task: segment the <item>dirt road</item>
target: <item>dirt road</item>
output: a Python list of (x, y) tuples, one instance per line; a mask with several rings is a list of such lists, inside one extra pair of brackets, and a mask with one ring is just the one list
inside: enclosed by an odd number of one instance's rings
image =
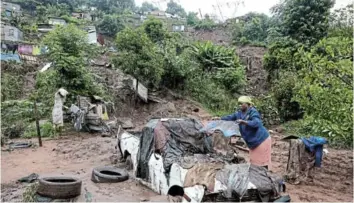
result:
[[(20, 201), (25, 186), (22, 184), (16, 184), (15, 181), (19, 178), (26, 176), (32, 173), (37, 173), (43, 176), (50, 175), (66, 175), (75, 176), (83, 180), (83, 193), (85, 195), (85, 189), (91, 193), (93, 197), (93, 201), (100, 202), (104, 201), (108, 202), (115, 201), (167, 201), (166, 197), (161, 196), (142, 186), (132, 179), (122, 183), (106, 184), (95, 184), (90, 181), (91, 172), (93, 167), (111, 164), (111, 156), (116, 153), (115, 146), (117, 141), (113, 138), (106, 138), (82, 133), (79, 135), (75, 134), (55, 140), (45, 140), (43, 148), (37, 148), (19, 149), (9, 152), (2, 152), (1, 161), (1, 180), (2, 188), (1, 192), (3, 201)], [(329, 149), (329, 154), (324, 159), (322, 168), (317, 170), (314, 181), (310, 183), (303, 183), (299, 185), (287, 185), (287, 189), (293, 201), (301, 202), (308, 201), (333, 201), (348, 202), (353, 200), (353, 156), (352, 151)], [(273, 171), (281, 175), (285, 172), (288, 151), (287, 147), (287, 143), (279, 142), (281, 135), (277, 134), (272, 134), (273, 146)], [(81, 202), (85, 201), (84, 195), (81, 195), (77, 201)]]

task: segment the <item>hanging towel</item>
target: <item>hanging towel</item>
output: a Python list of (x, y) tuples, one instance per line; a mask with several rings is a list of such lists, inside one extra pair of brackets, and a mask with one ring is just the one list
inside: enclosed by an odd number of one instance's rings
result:
[(323, 152), (323, 145), (326, 144), (327, 144), (327, 140), (325, 138), (316, 136), (312, 136), (309, 138), (301, 138), (301, 139), (305, 145), (306, 149), (307, 149), (311, 152), (314, 152), (315, 154), (315, 166), (317, 167), (321, 167), (322, 156)]
[(38, 46), (33, 46), (32, 53), (32, 55), (36, 56), (34, 55), (40, 55), (40, 50)]

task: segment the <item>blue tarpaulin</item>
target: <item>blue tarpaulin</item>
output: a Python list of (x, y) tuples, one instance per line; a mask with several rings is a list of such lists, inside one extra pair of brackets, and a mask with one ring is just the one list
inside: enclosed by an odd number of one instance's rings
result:
[(1, 60), (4, 61), (15, 61), (20, 63), (21, 61), (19, 56), (16, 52), (16, 54), (12, 54), (8, 53), (9, 54), (5, 53), (1, 53)]
[(203, 128), (199, 131), (202, 132), (212, 133), (216, 130), (220, 130), (223, 134), (223, 135), (227, 137), (236, 136), (241, 136), (239, 129), (239, 125), (235, 122), (233, 121), (229, 121), (218, 120), (214, 121), (211, 121)]

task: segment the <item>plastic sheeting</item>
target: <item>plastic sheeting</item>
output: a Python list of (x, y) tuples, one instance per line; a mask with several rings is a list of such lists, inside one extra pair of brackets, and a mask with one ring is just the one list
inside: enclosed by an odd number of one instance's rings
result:
[[(161, 142), (155, 142), (158, 140), (164, 140), (164, 145), (160, 152), (162, 155), (165, 173), (168, 173), (172, 164), (178, 161), (180, 157), (187, 155), (202, 153), (203, 154), (211, 152), (210, 149), (211, 144), (206, 133), (199, 131), (203, 126), (199, 121), (189, 118), (184, 119), (171, 119), (151, 120), (143, 129), (139, 148), (137, 173), (137, 177), (148, 180), (149, 176), (148, 165), (148, 161), (153, 153), (156, 151), (156, 145), (162, 148)], [(159, 122), (161, 122), (167, 133), (156, 133), (155, 130), (156, 126), (160, 126), (159, 128), (162, 129), (161, 127)], [(156, 136), (166, 136), (163, 138), (156, 138)]]
[(207, 124), (206, 127), (203, 128), (199, 131), (203, 132), (212, 133), (217, 130), (220, 130), (223, 134), (223, 135), (227, 137), (236, 136), (241, 136), (239, 129), (239, 125), (236, 122), (232, 121), (226, 121), (219, 120), (215, 121), (212, 121)]
[(226, 185), (227, 189), (224, 193), (225, 197), (230, 198), (232, 197), (233, 192), (234, 192), (240, 197), (242, 197), (247, 191), (249, 180), (249, 172), (250, 164), (238, 164), (236, 165), (232, 165), (228, 168), (222, 170), (218, 173), (216, 175), (216, 179), (220, 181), (222, 184)]
[(80, 131), (82, 129), (82, 125), (84, 122), (84, 118), (85, 112), (82, 110), (77, 106), (73, 104), (72, 104), (70, 108), (70, 112), (74, 115), (75, 120), (74, 124), (74, 128), (78, 131)]
[(259, 193), (260, 197), (271, 195), (273, 198), (279, 195), (279, 192), (282, 190), (281, 187), (283, 183), (281, 178), (269, 172), (266, 168), (249, 164), (235, 164), (233, 165), (226, 165), (225, 168), (220, 171), (216, 174), (216, 179), (220, 181), (220, 182), (228, 187), (223, 193), (226, 198), (237, 197), (241, 199), (247, 192), (250, 183), (253, 183)]

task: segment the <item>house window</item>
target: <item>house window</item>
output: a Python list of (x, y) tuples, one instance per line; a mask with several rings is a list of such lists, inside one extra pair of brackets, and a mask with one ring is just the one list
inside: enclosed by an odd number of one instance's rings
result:
[(9, 29), (9, 36), (14, 36), (14, 29)]

